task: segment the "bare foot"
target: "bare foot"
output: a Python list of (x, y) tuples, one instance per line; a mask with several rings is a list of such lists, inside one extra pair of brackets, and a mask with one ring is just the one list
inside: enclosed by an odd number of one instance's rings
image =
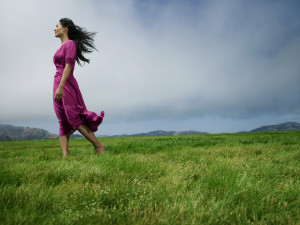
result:
[(96, 148), (95, 146), (96, 153), (99, 154), (103, 154), (101, 153), (105, 152), (105, 145), (104, 144), (99, 142), (99, 145), (98, 143)]

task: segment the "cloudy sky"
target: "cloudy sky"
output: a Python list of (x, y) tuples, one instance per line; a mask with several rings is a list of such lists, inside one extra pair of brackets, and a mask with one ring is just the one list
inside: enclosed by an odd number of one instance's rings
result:
[(71, 18), (75, 24), (97, 33), (95, 43), (98, 50), (87, 56), (92, 62), (82, 67), (76, 64), (74, 74), (79, 84), (88, 109), (96, 112), (105, 111), (106, 117), (97, 134), (127, 134), (157, 130), (196, 130), (214, 133), (250, 130), (261, 126), (291, 121), (300, 122), (300, 2), (296, 0), (255, 0), (251, 1), (235, 0), (220, 1), (216, 0), (147, 0), (107, 0), (65, 1), (57, 0), (45, 1), (31, 0), (25, 1), (1, 0), (0, 15), (1, 34), (0, 39), (0, 107), (0, 123), (42, 128), (54, 133), (58, 133), (58, 123), (52, 106), (52, 88), (55, 69), (52, 59), (55, 52), (61, 45), (60, 39), (55, 38), (53, 29), (61, 17)]

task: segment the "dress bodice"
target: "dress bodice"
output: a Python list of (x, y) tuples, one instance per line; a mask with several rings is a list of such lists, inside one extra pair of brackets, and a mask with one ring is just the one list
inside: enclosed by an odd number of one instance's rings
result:
[(56, 68), (56, 72), (55, 76), (61, 76), (65, 67), (65, 65), (69, 63), (72, 67), (72, 69), (70, 75), (73, 75), (74, 67), (75, 67), (76, 53), (76, 45), (74, 41), (73, 40), (69, 40), (62, 44), (61, 46), (56, 52), (54, 55), (53, 60), (54, 65), (55, 63)]

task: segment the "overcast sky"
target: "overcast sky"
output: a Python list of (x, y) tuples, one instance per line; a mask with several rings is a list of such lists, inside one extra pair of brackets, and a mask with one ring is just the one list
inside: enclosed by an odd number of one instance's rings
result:
[(69, 17), (78, 25), (92, 32), (98, 32), (95, 38), (95, 44), (98, 50), (87, 56), (92, 62), (82, 67), (76, 64), (74, 74), (78, 82), (88, 110), (98, 112), (105, 111), (106, 116), (97, 134), (127, 134), (157, 130), (196, 130), (214, 133), (250, 130), (261, 126), (291, 121), (300, 122), (300, 2), (296, 0), (256, 0), (252, 1), (234, 0), (219, 1), (215, 0), (175, 0), (171, 1), (159, 0), (129, 0), (45, 1), (31, 0), (25, 1), (1, 0), (0, 15), (1, 34), (0, 39), (0, 89), (0, 123), (43, 128), (54, 133), (58, 133), (58, 123), (52, 106), (52, 88), (55, 69), (52, 59), (55, 52), (61, 45), (60, 39), (55, 38), (53, 29), (61, 17)]

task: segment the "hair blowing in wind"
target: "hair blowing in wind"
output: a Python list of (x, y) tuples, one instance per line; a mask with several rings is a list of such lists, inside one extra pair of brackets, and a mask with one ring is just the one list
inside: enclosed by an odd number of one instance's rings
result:
[(94, 37), (96, 34), (96, 32), (89, 32), (85, 30), (85, 29), (74, 24), (72, 20), (68, 18), (61, 18), (59, 21), (63, 27), (68, 27), (68, 37), (75, 42), (77, 48), (76, 55), (76, 60), (79, 65), (81, 65), (80, 61), (86, 62), (88, 63), (91, 61), (82, 55), (85, 53), (90, 53), (94, 50), (97, 50), (93, 42), (94, 42)]

